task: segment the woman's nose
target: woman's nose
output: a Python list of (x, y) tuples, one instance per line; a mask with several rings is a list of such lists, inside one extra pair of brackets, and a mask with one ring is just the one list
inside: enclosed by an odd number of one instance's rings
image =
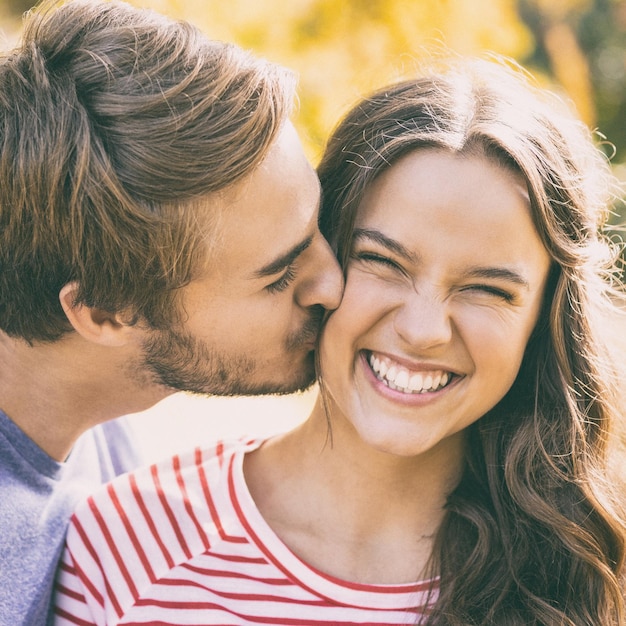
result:
[(431, 349), (449, 343), (452, 337), (452, 324), (448, 304), (432, 294), (422, 294), (414, 292), (407, 298), (397, 310), (394, 319), (394, 329), (402, 337), (405, 342), (414, 348), (422, 350)]

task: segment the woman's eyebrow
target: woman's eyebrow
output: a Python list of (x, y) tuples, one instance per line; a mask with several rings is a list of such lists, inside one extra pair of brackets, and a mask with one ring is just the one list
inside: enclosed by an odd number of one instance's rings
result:
[[(368, 240), (378, 244), (392, 251), (398, 255), (413, 263), (418, 262), (418, 256), (409, 250), (397, 241), (374, 229), (355, 228), (353, 234), (353, 241), (360, 240)], [(517, 271), (505, 267), (493, 266), (476, 266), (468, 268), (465, 273), (468, 277), (505, 280), (529, 289), (529, 281)]]
[(469, 277), (501, 279), (517, 284), (526, 288), (529, 288), (529, 281), (519, 273), (506, 267), (476, 266), (468, 269), (467, 274)]
[(355, 228), (353, 232), (353, 241), (365, 239), (378, 244), (392, 251), (398, 255), (413, 263), (417, 262), (418, 258), (414, 253), (410, 251), (399, 242), (385, 235), (381, 232), (377, 230), (371, 229)]

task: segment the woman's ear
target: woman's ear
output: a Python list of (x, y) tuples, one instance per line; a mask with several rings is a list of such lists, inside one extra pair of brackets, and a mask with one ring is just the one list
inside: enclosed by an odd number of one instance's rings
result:
[(85, 339), (103, 346), (114, 347), (124, 346), (127, 342), (134, 326), (129, 324), (122, 313), (112, 313), (99, 308), (89, 307), (83, 304), (76, 304), (76, 297), (78, 290), (78, 283), (72, 282), (63, 286), (59, 293), (60, 303), (70, 323), (76, 332)]

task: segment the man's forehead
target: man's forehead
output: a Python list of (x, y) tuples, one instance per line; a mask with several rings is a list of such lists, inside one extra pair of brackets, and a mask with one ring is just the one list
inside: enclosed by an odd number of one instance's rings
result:
[(212, 214), (204, 219), (205, 243), (204, 248), (208, 263), (213, 268), (223, 268), (224, 272), (250, 279), (257, 279), (275, 274), (283, 270), (309, 246), (316, 233), (320, 198), (320, 185), (318, 177), (304, 154), (295, 128), (289, 123), (284, 126), (265, 158), (250, 174), (228, 187), (210, 194), (205, 200), (203, 211)]
[(298, 258), (312, 244), (317, 224), (317, 216), (308, 224), (296, 219), (292, 224), (283, 223), (273, 226), (266, 220), (259, 219), (256, 223), (245, 224), (235, 215), (222, 210), (218, 216), (212, 216), (209, 226), (204, 225), (199, 256), (205, 257), (200, 264), (202, 268), (201, 274), (218, 272), (230, 275), (231, 279), (257, 280), (279, 273)]

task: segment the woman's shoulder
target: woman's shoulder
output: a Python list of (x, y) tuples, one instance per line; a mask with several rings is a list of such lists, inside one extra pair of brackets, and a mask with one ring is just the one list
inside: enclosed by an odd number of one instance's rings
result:
[(236, 460), (261, 445), (262, 440), (252, 438), (242, 439), (220, 440), (186, 450), (117, 477), (99, 489), (85, 502), (76, 509), (78, 514), (82, 508), (91, 508), (96, 504), (105, 508), (112, 506), (117, 510), (120, 503), (136, 503), (140, 500), (147, 504), (154, 500), (160, 501), (169, 500), (173, 506), (176, 501), (186, 501), (197, 491), (201, 492), (208, 488), (216, 488), (221, 482), (226, 480)]

